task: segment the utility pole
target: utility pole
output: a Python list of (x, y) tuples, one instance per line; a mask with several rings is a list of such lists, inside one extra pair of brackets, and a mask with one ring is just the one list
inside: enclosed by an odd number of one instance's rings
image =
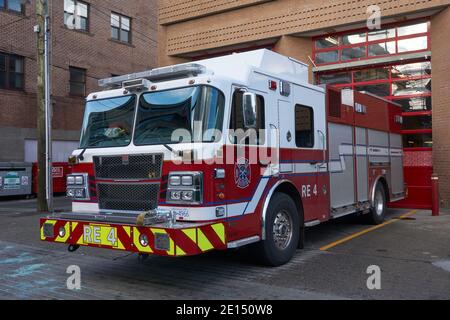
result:
[(38, 121), (37, 126), (38, 148), (38, 210), (42, 212), (53, 211), (52, 164), (52, 134), (51, 130), (52, 122), (50, 83), (50, 38), (49, 9), (48, 0), (36, 0), (36, 15), (37, 25), (34, 30), (37, 34), (37, 66), (38, 74), (37, 79)]

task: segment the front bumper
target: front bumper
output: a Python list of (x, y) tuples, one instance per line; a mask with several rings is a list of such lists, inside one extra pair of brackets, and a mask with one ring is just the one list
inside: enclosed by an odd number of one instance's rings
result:
[(197, 255), (214, 250), (225, 250), (227, 246), (225, 223), (183, 223), (170, 221), (164, 222), (155, 222), (149, 226), (148, 219), (139, 225), (132, 221), (120, 220), (124, 217), (106, 217), (102, 215), (89, 215), (82, 213), (63, 213), (40, 219), (40, 232), (42, 241), (79, 246), (85, 246), (101, 248), (172, 257)]

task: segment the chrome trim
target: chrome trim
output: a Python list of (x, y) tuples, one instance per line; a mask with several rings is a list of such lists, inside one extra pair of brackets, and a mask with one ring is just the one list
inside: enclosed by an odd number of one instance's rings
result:
[(314, 221), (307, 222), (305, 223), (305, 227), (313, 227), (321, 224), (322, 223), (318, 220), (314, 220)]
[[(372, 187), (370, 199), (372, 201), (370, 202), (372, 207), (375, 205), (375, 195), (376, 187), (380, 181), (382, 179), (380, 178), (385, 178), (385, 177), (381, 175), (376, 178), (374, 183)], [(389, 192), (389, 190), (386, 191)]]
[(273, 186), (267, 195), (264, 204), (262, 214), (262, 225), (261, 236), (261, 240), (266, 240), (266, 229), (265, 225), (266, 221), (266, 215), (269, 204), (272, 197), (275, 191), (280, 185), (284, 183), (288, 183), (295, 187), (295, 186), (291, 181), (287, 180), (280, 180)]
[[(93, 155), (92, 158), (94, 174), (95, 179), (98, 180), (112, 180), (118, 182), (136, 181), (139, 182), (143, 180), (148, 178), (149, 177), (145, 177), (134, 179), (119, 179), (109, 178), (99, 177), (97, 174), (97, 170), (94, 159), (97, 158), (114, 158), (126, 156), (130, 157), (147, 156), (152, 156), (152, 157), (155, 162), (155, 157), (157, 156), (161, 156), (161, 162), (159, 168), (159, 176), (154, 178), (157, 179), (161, 179), (162, 177), (162, 172), (164, 161), (164, 153), (138, 153), (134, 154), (130, 153), (130, 154), (105, 155)], [(136, 118), (137, 116), (137, 111), (135, 117)]]
[(254, 243), (258, 242), (261, 240), (259, 236), (255, 236), (251, 237), (243, 239), (228, 243), (227, 246), (228, 249), (234, 249), (248, 245)]
[(322, 136), (322, 145), (323, 157), (323, 161), (317, 166), (321, 167), (324, 166), (327, 162), (327, 144), (326, 137), (325, 133), (321, 130), (317, 130), (318, 134)]
[[(89, 180), (89, 174), (87, 173), (72, 173), (66, 177), (66, 197), (75, 201), (86, 201), (91, 199), (90, 195)], [(70, 189), (76, 190), (79, 189), (84, 189), (86, 197), (85, 198), (69, 197), (67, 195), (67, 190), (69, 190)], [(74, 177), (79, 176), (83, 176), (83, 185), (71, 184), (72, 185), (67, 184), (67, 179), (70, 175)]]
[[(168, 180), (167, 179), (168, 186), (167, 190), (166, 203), (171, 204), (197, 205), (203, 204), (204, 198), (204, 179), (203, 172), (196, 171), (188, 172), (190, 171), (178, 172), (174, 171), (169, 173)], [(195, 193), (199, 191), (200, 197), (200, 201), (182, 201), (184, 200), (176, 201), (170, 199), (170, 191), (193, 191), (195, 197)], [(179, 186), (170, 186), (170, 177), (174, 175), (182, 177), (189, 175), (193, 176), (193, 186), (183, 186), (182, 184)], [(197, 185), (196, 183), (198, 179), (199, 183)]]
[[(48, 218), (53, 219), (58, 218), (66, 220), (94, 222), (117, 223), (121, 223), (129, 225), (137, 225), (138, 214), (132, 214), (134, 215), (115, 213), (110, 214), (100, 213), (88, 213), (70, 212), (64, 213), (56, 213)], [(143, 217), (142, 226), (150, 226), (163, 223), (173, 224), (173, 213), (169, 210), (165, 210), (158, 209), (143, 213)]]

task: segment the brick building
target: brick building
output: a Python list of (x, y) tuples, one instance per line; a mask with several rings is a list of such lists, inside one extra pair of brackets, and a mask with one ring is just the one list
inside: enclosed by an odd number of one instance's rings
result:
[[(98, 90), (97, 79), (148, 69), (156, 66), (157, 52), (156, 48), (157, 32), (157, 0), (135, 0), (131, 1), (109, 0), (59, 0), (53, 1), (50, 9), (52, 38), (52, 54), (51, 59), (52, 91), (54, 115), (53, 126), (54, 148), (53, 152), (55, 161), (64, 161), (73, 149), (77, 148), (84, 107), (84, 98), (87, 93)], [(31, 162), (36, 160), (36, 125), (37, 113), (36, 90), (36, 36), (33, 32), (35, 21), (35, 1), (9, 0), (0, 0), (0, 162), (11, 161), (24, 161)]]
[[(450, 207), (450, 102), (450, 0), (387, 0), (383, 1), (317, 0), (220, 0), (216, 1), (196, 0), (161, 0), (159, 7), (159, 66), (259, 48), (271, 49), (310, 64), (310, 81), (319, 84), (330, 84), (340, 87), (370, 92), (395, 101), (402, 105), (404, 112), (404, 142), (406, 179), (409, 185), (410, 198), (404, 205), (428, 208), (431, 200), (430, 177), (433, 170), (441, 177), (442, 206)], [(367, 21), (369, 17), (368, 8), (376, 4), (381, 10), (381, 29), (368, 28)]]

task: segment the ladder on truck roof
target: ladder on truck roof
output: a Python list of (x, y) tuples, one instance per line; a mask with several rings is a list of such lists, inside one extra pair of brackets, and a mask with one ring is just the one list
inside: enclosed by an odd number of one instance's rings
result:
[(141, 80), (145, 79), (151, 82), (159, 82), (163, 81), (181, 79), (191, 77), (195, 77), (201, 74), (206, 74), (208, 71), (205, 66), (199, 64), (193, 63), (188, 63), (190, 64), (185, 64), (159, 68), (158, 68), (141, 72), (120, 76), (102, 79), (98, 81), (98, 85), (106, 90), (109, 89), (115, 89), (123, 87), (131, 81)]

